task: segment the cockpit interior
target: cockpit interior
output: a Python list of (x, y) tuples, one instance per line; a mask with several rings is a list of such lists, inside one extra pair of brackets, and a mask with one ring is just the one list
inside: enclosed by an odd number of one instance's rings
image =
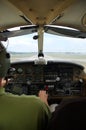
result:
[(83, 74), (84, 76), (84, 67), (81, 65), (70, 62), (67, 62), (55, 61), (50, 60), (46, 63), (48, 64), (37, 64), (33, 61), (27, 61), (15, 62), (11, 63), (11, 66), (8, 72), (7, 77), (9, 80), (9, 81), (6, 87), (6, 92), (12, 92), (10, 93), (21, 95), (21, 94), (32, 95), (37, 95), (40, 89), (41, 90), (46, 90), (48, 94), (48, 100), (50, 104), (53, 103), (57, 103), (63, 99), (64, 98), (74, 98), (86, 96), (86, 92), (85, 94), (86, 89), (84, 80), (82, 77)]
[[(61, 101), (64, 98), (75, 98), (82, 97), (86, 96), (86, 74), (84, 70), (85, 69), (83, 65), (77, 63), (66, 61), (46, 60), (48, 61), (45, 60), (44, 45), (44, 33), (53, 34), (51, 35), (59, 36), (65, 37), (63, 36), (80, 39), (85, 39), (86, 37), (86, 0), (30, 0), (0, 0), (0, 41), (4, 42), (8, 40), (13, 37), (37, 33), (37, 34), (33, 36), (33, 40), (37, 40), (37, 48), (38, 46), (37, 55), (37, 59), (35, 60), (27, 61), (29, 60), (11, 62), (11, 65), (6, 76), (6, 78), (8, 81), (5, 90), (7, 92), (20, 95), (22, 94), (31, 95), (37, 95), (39, 90), (46, 90), (48, 94), (48, 100), (50, 104), (53, 103)], [(15, 30), (11, 30), (15, 28), (18, 28)], [(52, 49), (53, 47), (55, 45), (52, 45)], [(20, 47), (21, 49), (21, 44)]]

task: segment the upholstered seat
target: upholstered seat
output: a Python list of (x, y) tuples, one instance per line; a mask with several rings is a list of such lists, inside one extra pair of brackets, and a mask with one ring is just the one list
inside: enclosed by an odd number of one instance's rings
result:
[(61, 103), (57, 108), (55, 112), (54, 112), (49, 124), (48, 129), (49, 130), (86, 130), (86, 98), (80, 98), (76, 99), (71, 99), (62, 101)]

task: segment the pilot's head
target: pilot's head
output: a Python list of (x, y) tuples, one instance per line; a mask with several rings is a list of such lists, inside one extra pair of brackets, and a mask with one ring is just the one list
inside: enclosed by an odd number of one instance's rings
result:
[(10, 54), (8, 53), (7, 52), (5, 48), (1, 42), (0, 43), (0, 79), (5, 77), (8, 70), (10, 66)]

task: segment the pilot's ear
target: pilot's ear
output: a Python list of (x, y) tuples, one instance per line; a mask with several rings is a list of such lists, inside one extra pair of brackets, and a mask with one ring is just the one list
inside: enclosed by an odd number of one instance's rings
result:
[(0, 88), (2, 85), (1, 86), (2, 78), (0, 78)]
[(0, 87), (4, 87), (6, 84), (6, 80), (4, 78), (0, 78)]

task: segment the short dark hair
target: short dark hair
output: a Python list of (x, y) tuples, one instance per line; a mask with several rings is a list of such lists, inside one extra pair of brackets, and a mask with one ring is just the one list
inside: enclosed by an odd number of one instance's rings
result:
[(10, 55), (6, 50), (6, 49), (2, 43), (0, 41), (0, 78), (1, 78), (5, 77), (7, 72), (10, 67)]

